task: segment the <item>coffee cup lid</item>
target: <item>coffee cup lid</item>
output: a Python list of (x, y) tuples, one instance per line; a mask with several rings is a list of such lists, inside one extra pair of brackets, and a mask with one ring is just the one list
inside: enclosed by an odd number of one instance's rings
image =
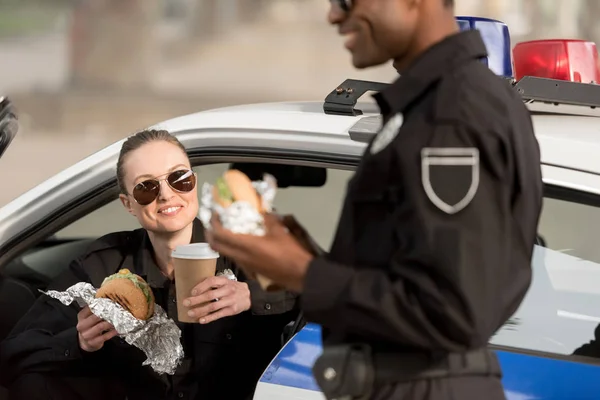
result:
[(176, 258), (185, 259), (210, 259), (219, 258), (219, 253), (218, 253), (211, 249), (208, 243), (191, 243), (193, 244), (183, 245), (177, 246), (172, 252), (172, 257)]

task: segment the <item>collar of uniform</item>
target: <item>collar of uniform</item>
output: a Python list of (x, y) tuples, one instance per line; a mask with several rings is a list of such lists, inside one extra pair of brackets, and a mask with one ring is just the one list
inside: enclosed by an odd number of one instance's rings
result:
[[(169, 280), (160, 270), (155, 261), (153, 246), (146, 231), (145, 233), (143, 238), (141, 247), (135, 262), (135, 266), (137, 273), (145, 279), (151, 287), (158, 288), (163, 288), (167, 284)], [(203, 242), (205, 239), (204, 228), (200, 220), (196, 218), (193, 222), (193, 227), (191, 243)]]
[(374, 96), (381, 110), (384, 115), (394, 112), (401, 112), (431, 85), (442, 77), (445, 73), (470, 60), (484, 58), (487, 54), (486, 47), (478, 30), (470, 30), (451, 35), (428, 49), (416, 59), (408, 69), (389, 87)]

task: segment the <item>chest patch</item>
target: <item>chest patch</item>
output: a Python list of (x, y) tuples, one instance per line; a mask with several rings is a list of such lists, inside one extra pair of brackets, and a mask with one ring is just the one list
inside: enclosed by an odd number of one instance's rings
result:
[(370, 148), (370, 154), (376, 154), (382, 150), (394, 140), (403, 124), (403, 116), (400, 112), (389, 119), (388, 121), (382, 128), (375, 138)]

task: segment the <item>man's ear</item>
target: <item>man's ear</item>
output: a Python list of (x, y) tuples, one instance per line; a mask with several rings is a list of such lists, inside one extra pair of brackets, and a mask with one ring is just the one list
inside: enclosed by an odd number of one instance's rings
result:
[(131, 214), (135, 216), (136, 215), (135, 212), (131, 206), (131, 201), (128, 196), (124, 194), (120, 194), (119, 197), (125, 209)]

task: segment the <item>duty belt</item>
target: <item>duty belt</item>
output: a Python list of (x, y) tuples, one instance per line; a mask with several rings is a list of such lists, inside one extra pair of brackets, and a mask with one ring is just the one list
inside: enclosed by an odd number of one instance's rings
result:
[(373, 387), (391, 383), (401, 383), (419, 380), (449, 378), (460, 376), (492, 376), (501, 378), (502, 374), (500, 366), (494, 353), (485, 348), (472, 350), (461, 353), (394, 353), (372, 352), (369, 345), (361, 344), (326, 346), (323, 353), (314, 364), (313, 373), (317, 382), (328, 399), (368, 399)]

